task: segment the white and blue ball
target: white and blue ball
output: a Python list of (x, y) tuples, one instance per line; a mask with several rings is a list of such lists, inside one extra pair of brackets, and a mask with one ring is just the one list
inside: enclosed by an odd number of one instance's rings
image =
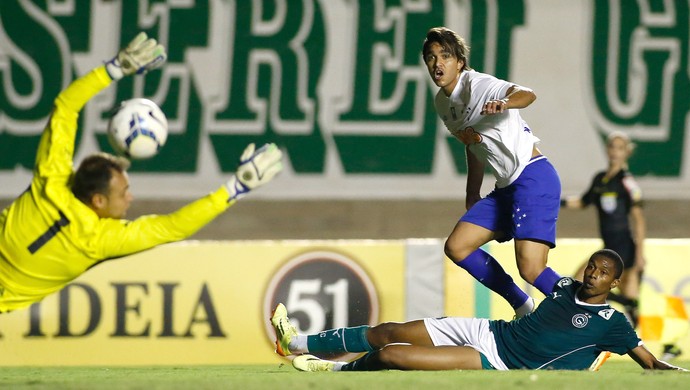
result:
[(122, 102), (110, 119), (108, 126), (108, 136), (111, 145), (117, 153), (132, 159), (144, 159), (154, 157), (164, 145), (168, 135), (168, 124), (166, 116), (158, 106), (153, 101), (142, 98), (134, 98)]

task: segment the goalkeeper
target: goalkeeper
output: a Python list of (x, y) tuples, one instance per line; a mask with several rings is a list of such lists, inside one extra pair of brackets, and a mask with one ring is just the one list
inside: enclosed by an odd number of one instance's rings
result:
[(150, 215), (131, 220), (123, 219), (132, 200), (127, 173), (128, 160), (102, 152), (86, 157), (75, 172), (72, 167), (79, 112), (90, 99), (115, 81), (133, 74), (143, 74), (162, 65), (166, 59), (165, 47), (141, 33), (110, 61), (71, 83), (55, 100), (54, 108), (39, 143), (32, 180), (29, 187), (0, 214), (0, 313), (24, 308), (59, 290), (90, 268), (104, 261), (149, 249), (161, 244), (182, 240), (192, 235), (252, 190), (268, 182), (282, 169), (281, 152), (273, 143), (257, 149), (251, 143), (241, 156), (236, 174), (220, 188), (168, 215)]

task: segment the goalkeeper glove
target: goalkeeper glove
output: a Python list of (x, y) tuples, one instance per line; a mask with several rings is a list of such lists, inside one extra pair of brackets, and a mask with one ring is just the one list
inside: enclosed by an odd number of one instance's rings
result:
[(231, 177), (229, 181), (225, 184), (229, 194), (228, 202), (242, 198), (252, 190), (267, 183), (272, 180), (274, 176), (282, 170), (282, 153), (275, 144), (265, 144), (260, 148), (255, 150), (255, 146), (253, 143), (248, 145), (242, 154), (236, 174)]
[(162, 45), (157, 43), (155, 39), (149, 38), (145, 32), (140, 32), (129, 44), (126, 48), (120, 50), (118, 54), (106, 64), (106, 69), (113, 80), (119, 80), (124, 76), (136, 73), (143, 74), (162, 65), (167, 58), (166, 50)]

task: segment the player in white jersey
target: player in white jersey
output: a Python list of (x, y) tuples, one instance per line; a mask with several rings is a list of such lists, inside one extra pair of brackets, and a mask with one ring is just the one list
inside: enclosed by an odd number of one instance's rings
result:
[(497, 188), (504, 188), (517, 179), (532, 158), (534, 145), (540, 140), (533, 134), (517, 110), (503, 110), (504, 115), (490, 115), (482, 112), (482, 105), (496, 96), (506, 96), (513, 85), (489, 75), (470, 70), (464, 70), (449, 97), (442, 88), (435, 97), (435, 108), (449, 131), (462, 142), (466, 144), (472, 153), (479, 159), (486, 162), (497, 180), (496, 184)]
[[(438, 27), (428, 31), (422, 52), (430, 77), (440, 89), (435, 99), (436, 110), (450, 132), (466, 146), (468, 177), (466, 192), (466, 211), (444, 244), (446, 255), (487, 287), (503, 296), (520, 317), (534, 310), (534, 301), (520, 289), (497, 261), (479, 247), (493, 240), (501, 242), (514, 239), (517, 264), (521, 277), (548, 296), (560, 276), (546, 265), (549, 250), (555, 246), (556, 224), (560, 204), (561, 184), (555, 169), (535, 146), (539, 141), (518, 111), (530, 105), (537, 98), (532, 90), (473, 70), (468, 66), (467, 59), (469, 49), (458, 34), (446, 28)], [(496, 188), (483, 199), (480, 190), (486, 165), (496, 178)]]

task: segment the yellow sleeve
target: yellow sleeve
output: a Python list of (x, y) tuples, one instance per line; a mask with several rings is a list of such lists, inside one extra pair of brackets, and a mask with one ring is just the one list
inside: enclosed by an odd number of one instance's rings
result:
[(149, 249), (161, 244), (182, 240), (189, 237), (206, 225), (232, 205), (235, 201), (228, 203), (228, 193), (226, 188), (223, 186), (216, 191), (189, 204), (170, 214), (164, 215), (148, 215), (132, 220), (100, 219), (98, 229), (99, 234), (95, 242), (98, 247), (98, 256), (105, 259), (123, 256)]
[(77, 122), (79, 113), (83, 107), (91, 98), (110, 85), (112, 81), (104, 66), (99, 66), (87, 74), (71, 83), (65, 90), (61, 92), (55, 100), (53, 112), (51, 114), (49, 122), (40, 140), (37, 154), (34, 174), (37, 179), (48, 177), (63, 177), (66, 182), (72, 172), (73, 159), (77, 129)]

